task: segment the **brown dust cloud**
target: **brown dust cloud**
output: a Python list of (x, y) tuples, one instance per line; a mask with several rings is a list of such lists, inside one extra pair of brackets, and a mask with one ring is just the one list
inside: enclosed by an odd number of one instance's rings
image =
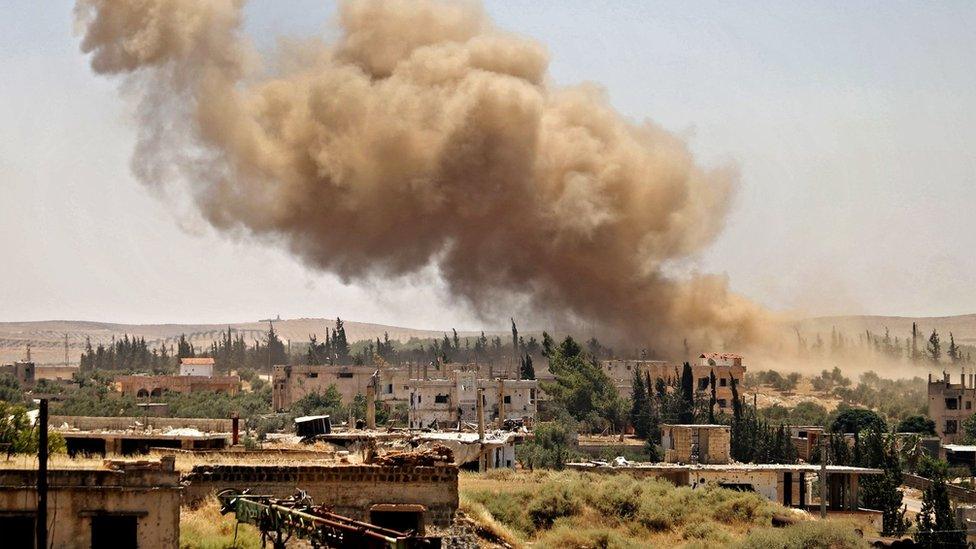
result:
[(687, 338), (691, 345), (739, 350), (766, 339), (769, 312), (730, 291), (725, 277), (677, 272), (674, 266), (707, 248), (722, 230), (737, 183), (735, 169), (707, 169), (697, 164), (684, 140), (649, 121), (635, 123), (613, 110), (603, 89), (591, 84), (557, 88), (547, 74), (549, 57), (543, 44), (496, 28), (478, 3), (425, 0), (340, 2), (334, 39), (283, 39), (274, 55), (260, 56), (242, 30), (243, 2), (236, 0), (79, 0), (75, 8), (82, 49), (97, 74), (120, 77), (122, 91), (135, 98), (139, 132), (132, 168), (145, 185), (187, 192), (205, 220), (219, 230), (277, 244), (312, 268), (337, 274), (347, 281), (395, 279), (434, 267), (452, 296), (485, 317), (505, 314), (512, 304), (567, 325), (583, 325), (632, 343), (677, 350)]

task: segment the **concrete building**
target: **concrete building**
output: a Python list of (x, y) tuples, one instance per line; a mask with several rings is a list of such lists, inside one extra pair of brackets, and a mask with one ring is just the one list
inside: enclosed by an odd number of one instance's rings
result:
[(730, 427), (726, 425), (662, 425), (662, 445), (665, 451), (665, 461), (669, 463), (688, 463), (721, 464), (730, 463)]
[(317, 393), (322, 394), (334, 385), (345, 403), (350, 402), (359, 394), (365, 395), (369, 384), (375, 383), (377, 400), (392, 404), (397, 401), (406, 402), (409, 397), (408, 380), (413, 367), (395, 366), (317, 365), (279, 365), (272, 368), (272, 406), (277, 411), (283, 411), (288, 409), (297, 401), (309, 394)]
[(963, 437), (962, 423), (974, 413), (973, 403), (976, 399), (976, 387), (973, 373), (968, 374), (969, 378), (967, 384), (967, 375), (964, 368), (957, 383), (951, 382), (949, 373), (943, 372), (943, 378), (933, 381), (933, 377), (929, 373), (927, 386), (928, 402), (928, 416), (935, 422), (936, 432), (944, 443), (953, 443), (960, 442)]
[(213, 358), (180, 358), (179, 376), (192, 376), (213, 377), (214, 368), (215, 362)]
[(35, 362), (21, 360), (13, 363), (0, 366), (0, 375), (4, 374), (9, 375), (15, 379), (21, 387), (31, 387), (35, 384), (36, 368)]
[(59, 416), (51, 416), (49, 420), (50, 429), (65, 438), (68, 456), (87, 455), (127, 455), (144, 454), (153, 449), (166, 449), (206, 451), (221, 450), (231, 445), (233, 440), (233, 420), (182, 418), (158, 418)]
[[(106, 469), (53, 469), (48, 471), (48, 540), (51, 547), (74, 549), (129, 547), (177, 548), (179, 541), (179, 509), (181, 497), (180, 479), (171, 458), (155, 464), (127, 464), (116, 462)], [(34, 547), (34, 525), (37, 508), (37, 472), (33, 470), (0, 469), (0, 530), (4, 547)]]
[[(717, 406), (720, 411), (730, 412), (732, 399), (731, 379), (735, 378), (741, 388), (746, 368), (740, 355), (728, 353), (701, 353), (691, 365), (696, 391), (710, 392), (710, 374), (714, 371), (716, 378), (716, 396)], [(623, 397), (629, 398), (632, 390), (634, 370), (639, 368), (643, 375), (650, 375), (652, 386), (656, 384), (658, 380), (662, 380), (667, 384), (680, 381), (683, 365), (669, 362), (653, 360), (602, 360), (599, 365), (611, 379)]]
[(483, 392), (484, 415), (487, 421), (534, 419), (537, 411), (536, 402), (538, 386), (538, 380), (486, 379), (477, 379), (475, 371), (454, 371), (447, 379), (412, 379), (407, 382), (410, 391), (408, 420), (410, 428), (427, 428), (436, 422), (440, 427), (454, 425), (460, 422), (477, 423), (477, 393), (480, 388)]
[(161, 395), (165, 391), (182, 393), (203, 392), (215, 392), (233, 395), (238, 393), (240, 389), (240, 379), (238, 375), (208, 377), (196, 375), (163, 376), (145, 375), (123, 375), (115, 378), (115, 383), (119, 391), (124, 395), (139, 398), (156, 397)]

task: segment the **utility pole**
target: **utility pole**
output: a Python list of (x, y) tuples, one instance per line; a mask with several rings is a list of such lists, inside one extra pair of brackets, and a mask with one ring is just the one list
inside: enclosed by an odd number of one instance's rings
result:
[(39, 437), (38, 458), (37, 492), (38, 496), (35, 529), (36, 549), (47, 549), (47, 501), (48, 483), (47, 472), (48, 450), (48, 399), (41, 399), (38, 420)]
[(68, 333), (64, 333), (64, 346), (65, 364), (64, 362), (65, 367), (69, 367), (69, 352)]

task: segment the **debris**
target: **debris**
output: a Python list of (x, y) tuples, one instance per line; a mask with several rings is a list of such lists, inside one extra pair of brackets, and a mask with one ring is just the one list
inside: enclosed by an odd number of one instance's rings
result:
[(395, 452), (374, 458), (371, 463), (379, 465), (390, 466), (434, 466), (439, 464), (454, 463), (454, 456), (451, 449), (441, 445), (435, 445), (429, 449), (406, 452)]

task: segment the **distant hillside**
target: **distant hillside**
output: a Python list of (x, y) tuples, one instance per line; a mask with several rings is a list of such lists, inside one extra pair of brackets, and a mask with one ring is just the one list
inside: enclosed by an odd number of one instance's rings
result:
[[(84, 321), (68, 321), (55, 320), (30, 322), (0, 322), (0, 363), (24, 358), (27, 343), (31, 344), (33, 360), (41, 364), (59, 364), (64, 362), (64, 333), (68, 334), (70, 363), (76, 364), (88, 337), (96, 345), (124, 335), (143, 337), (152, 345), (174, 345), (180, 334), (186, 334), (197, 349), (205, 349), (229, 327), (237, 332), (243, 332), (248, 341), (262, 339), (268, 327), (267, 322), (249, 322), (225, 324), (161, 324), (139, 325)], [(833, 327), (851, 337), (868, 330), (881, 335), (887, 326), (893, 336), (903, 338), (911, 334), (912, 321), (916, 322), (925, 337), (935, 329), (945, 336), (951, 331), (959, 344), (976, 345), (976, 314), (944, 317), (838, 316), (805, 319), (791, 324), (805, 334), (821, 333), (826, 339)], [(450, 330), (424, 330), (351, 321), (344, 321), (349, 340), (374, 339), (388, 333), (390, 338), (405, 342), (414, 337), (421, 339), (440, 337)], [(283, 339), (305, 343), (311, 333), (320, 339), (324, 337), (326, 328), (332, 329), (335, 319), (279, 319), (274, 322), (275, 328)], [(459, 332), (462, 337), (478, 335), (481, 332)], [(488, 332), (488, 334), (506, 336), (509, 332)]]
[(934, 328), (946, 339), (951, 331), (957, 343), (976, 344), (976, 314), (942, 317), (907, 317), (862, 315), (858, 316), (842, 316), (810, 318), (795, 323), (798, 329), (805, 334), (820, 333), (827, 337), (833, 328), (848, 335), (863, 333), (868, 330), (876, 334), (883, 334), (886, 327), (889, 329), (891, 336), (903, 338), (910, 335), (913, 322), (917, 323), (919, 331), (927, 338)]
[[(247, 341), (263, 339), (268, 327), (268, 322), (251, 322), (224, 324), (164, 324), (138, 325), (83, 321), (68, 321), (55, 320), (30, 322), (0, 322), (0, 362), (4, 363), (24, 358), (27, 344), (30, 343), (32, 359), (39, 364), (60, 364), (64, 362), (64, 335), (68, 335), (70, 363), (77, 364), (88, 337), (93, 345), (110, 342), (113, 337), (120, 338), (127, 334), (131, 337), (143, 337), (152, 345), (174, 345), (181, 334), (185, 334), (197, 349), (205, 349), (229, 327), (238, 333), (243, 332)], [(343, 320), (347, 337), (352, 342), (365, 339), (382, 338), (385, 332), (392, 339), (405, 342), (414, 337), (422, 339), (442, 336), (446, 331), (423, 330)], [(332, 329), (335, 319), (285, 319), (274, 321), (275, 329), (284, 340), (307, 342), (310, 333), (321, 339), (325, 337), (326, 328)], [(462, 336), (474, 336), (476, 332), (458, 332)]]

